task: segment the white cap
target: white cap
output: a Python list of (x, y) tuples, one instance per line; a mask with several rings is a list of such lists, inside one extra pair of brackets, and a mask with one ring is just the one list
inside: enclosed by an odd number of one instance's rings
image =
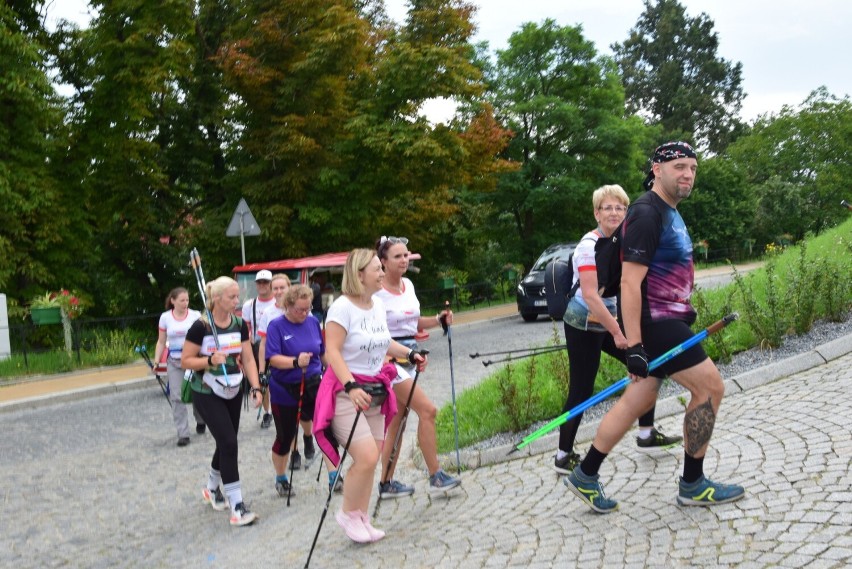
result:
[(255, 278), (255, 281), (271, 281), (272, 279), (272, 273), (268, 270), (260, 270), (257, 274)]

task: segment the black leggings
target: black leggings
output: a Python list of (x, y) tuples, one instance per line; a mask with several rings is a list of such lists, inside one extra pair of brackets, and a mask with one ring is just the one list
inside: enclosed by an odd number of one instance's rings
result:
[(193, 392), (193, 403), (207, 425), (216, 443), (216, 447), (212, 458), (211, 467), (220, 472), (223, 485), (239, 481), (238, 462), (238, 432), (243, 397), (241, 393), (231, 399), (224, 399), (212, 393), (208, 394)]
[[(561, 412), (565, 413), (593, 396), (594, 383), (600, 364), (601, 353), (604, 352), (622, 362), (625, 360), (624, 350), (617, 348), (610, 333), (581, 331), (565, 323), (564, 327), (569, 361), (569, 394)], [(561, 424), (558, 448), (565, 452), (572, 452), (575, 439), (582, 417), (582, 412), (562, 425)], [(639, 419), (639, 426), (654, 426), (654, 407), (653, 407)]]
[[(292, 444), (294, 438), (298, 432), (298, 426), (296, 420), (297, 410), (297, 406), (288, 406), (271, 403), (271, 410), (276, 430), (276, 437), (272, 446), (272, 452), (279, 456), (285, 456), (289, 454)], [(309, 420), (304, 417), (300, 417), (300, 420)]]

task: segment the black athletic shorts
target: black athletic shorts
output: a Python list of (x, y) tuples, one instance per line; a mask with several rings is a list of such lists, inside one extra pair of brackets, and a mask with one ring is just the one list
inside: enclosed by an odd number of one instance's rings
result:
[[(686, 322), (679, 320), (663, 320), (656, 322), (642, 325), (642, 337), (645, 350), (651, 360), (655, 359), (676, 346), (691, 338), (694, 334)], [(702, 363), (708, 357), (699, 343), (652, 371), (650, 375), (655, 377), (662, 378)]]

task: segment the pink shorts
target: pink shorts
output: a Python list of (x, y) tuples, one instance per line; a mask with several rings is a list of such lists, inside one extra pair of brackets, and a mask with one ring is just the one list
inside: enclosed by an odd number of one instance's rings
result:
[[(356, 410), (349, 397), (343, 390), (336, 394), (335, 405), (335, 414), (331, 426), (335, 437), (341, 445), (345, 445), (351, 432), (356, 414)], [(379, 441), (383, 441), (385, 432), (384, 426), (385, 418), (378, 406), (362, 412), (355, 427), (355, 431), (352, 437), (352, 442), (369, 437)]]

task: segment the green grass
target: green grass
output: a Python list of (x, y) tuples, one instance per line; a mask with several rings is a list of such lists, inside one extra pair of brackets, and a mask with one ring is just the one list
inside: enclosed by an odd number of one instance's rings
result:
[[(804, 326), (810, 317), (806, 294), (814, 294), (813, 319), (832, 317), (831, 305), (835, 305), (834, 313), (845, 315), (852, 306), (852, 218), (839, 226), (806, 240), (804, 256), (800, 246), (768, 253), (764, 267), (742, 277), (741, 281), (707, 291), (698, 290), (692, 299), (700, 317), (694, 327), (697, 332), (733, 311), (740, 312), (739, 321), (706, 340), (703, 345), (709, 356), (716, 361), (727, 361), (733, 354), (759, 346), (771, 346), (771, 339), (756, 331), (772, 312), (767, 307), (774, 302), (776, 309), (776, 322), (782, 334), (797, 332), (797, 320)], [(457, 397), (460, 446), (468, 446), (502, 433), (521, 431), (538, 421), (554, 418), (560, 414), (567, 394), (568, 373), (567, 352), (561, 351), (506, 365)], [(438, 449), (440, 453), (450, 452), (454, 447), (452, 405), (448, 404), (439, 410), (437, 421)], [(608, 357), (602, 357), (601, 368), (595, 382), (595, 392), (604, 389), (625, 375), (624, 366)], [(560, 338), (554, 326), (554, 344)]]
[(32, 375), (64, 373), (82, 369), (131, 363), (140, 360), (139, 355), (134, 351), (139, 342), (139, 332), (131, 330), (112, 330), (108, 331), (95, 331), (90, 334), (89, 349), (81, 350), (79, 362), (76, 350), (69, 355), (64, 349), (60, 349), (27, 354), (26, 363), (23, 354), (13, 354), (10, 358), (0, 361), (0, 383), (16, 377)]

